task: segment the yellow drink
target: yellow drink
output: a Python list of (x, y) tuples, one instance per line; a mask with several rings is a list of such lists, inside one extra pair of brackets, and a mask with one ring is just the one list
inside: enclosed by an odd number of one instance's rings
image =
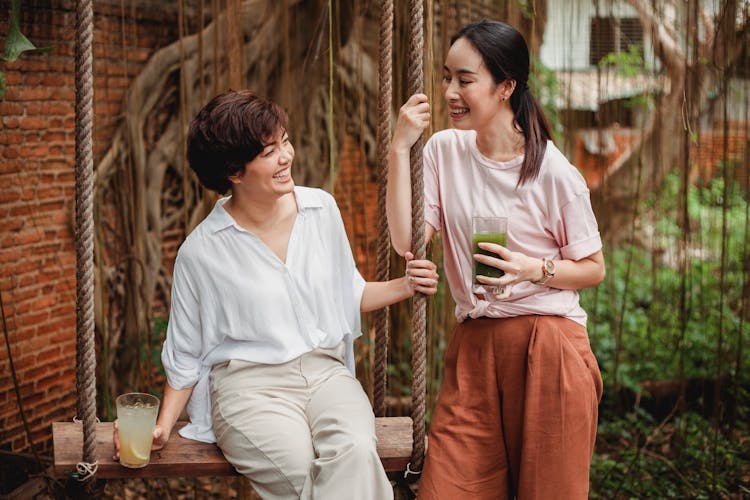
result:
[[(484, 250), (477, 245), (481, 242), (494, 243), (502, 246), (506, 246), (506, 241), (507, 235), (504, 233), (476, 233), (472, 234), (473, 253), (486, 255), (491, 257), (500, 258), (495, 252)], [(473, 271), (473, 283), (479, 284), (476, 278), (477, 274), (489, 277), (498, 278), (504, 276), (504, 271), (495, 267), (480, 263), (475, 260)]]
[(153, 434), (159, 408), (159, 400), (155, 397), (148, 394), (138, 393), (130, 393), (119, 396), (116, 401), (117, 405), (118, 428), (120, 443), (120, 462), (124, 467), (135, 468), (144, 467), (149, 463)]

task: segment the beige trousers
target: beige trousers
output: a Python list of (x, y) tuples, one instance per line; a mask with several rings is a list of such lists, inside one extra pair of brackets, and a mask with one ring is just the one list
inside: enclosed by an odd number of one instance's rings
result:
[(343, 343), (339, 348), (315, 350), (291, 361), (276, 366), (235, 360), (213, 367), (210, 378), (213, 424), (218, 444), (229, 462), (242, 474), (249, 478), (256, 491), (264, 499), (315, 499), (326, 500), (349, 499), (368, 500), (393, 499), (393, 492), (376, 451), (376, 438), (372, 408), (360, 384), (343, 365)]

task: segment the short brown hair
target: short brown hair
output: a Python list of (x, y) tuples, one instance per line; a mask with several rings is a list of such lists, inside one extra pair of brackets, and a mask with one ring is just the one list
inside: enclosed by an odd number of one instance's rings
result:
[(287, 115), (280, 106), (273, 102), (260, 97), (250, 90), (234, 91), (230, 90), (211, 99), (199, 112), (189, 127), (187, 150), (187, 156), (190, 166), (205, 187), (221, 194), (226, 193), (231, 187), (229, 177), (243, 171), (246, 164), (254, 159), (263, 149), (267, 141), (281, 130), (285, 130), (288, 122)]

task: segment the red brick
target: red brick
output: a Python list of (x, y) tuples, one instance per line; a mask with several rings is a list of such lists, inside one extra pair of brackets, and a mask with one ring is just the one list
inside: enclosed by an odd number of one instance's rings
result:
[(4, 158), (11, 159), (19, 158), (21, 155), (21, 147), (17, 146), (7, 146), (1, 149)]
[(6, 99), (1, 101), (0, 102), (0, 116), (17, 116), (23, 114), (24, 110), (24, 106), (20, 103), (10, 101), (6, 95)]
[(17, 233), (14, 238), (16, 245), (27, 245), (33, 243), (38, 242), (42, 240), (42, 234), (37, 231), (33, 232)]
[(24, 78), (20, 71), (14, 71), (10, 70), (5, 72), (6, 85), (9, 87), (12, 86), (20, 86)]
[(75, 101), (75, 93), (73, 88), (63, 87), (53, 87), (49, 93), (49, 98), (54, 100), (58, 100)]
[(2, 119), (2, 121), (3, 127), (7, 129), (13, 129), (18, 128), (20, 124), (20, 120), (15, 116), (7, 116)]
[(43, 142), (49, 143), (64, 142), (69, 139), (69, 134), (62, 132), (47, 132), (43, 134), (41, 138)]
[(35, 88), (15, 87), (11, 87), (6, 90), (6, 99), (17, 101), (30, 101), (49, 100), (52, 94), (50, 89), (46, 88)]
[(46, 119), (43, 117), (25, 117), (20, 120), (20, 125), (21, 129), (28, 130), (41, 130), (46, 129), (48, 124)]
[(41, 158), (45, 157), (50, 154), (51, 148), (45, 145), (35, 146), (27, 146), (25, 145), (18, 148), (20, 156), (27, 158), (35, 158), (33, 157)]
[(0, 264), (3, 264), (7, 262), (14, 262), (20, 259), (23, 254), (20, 248), (3, 248), (0, 252)]
[(5, 131), (0, 134), (0, 145), (16, 145), (21, 144), (24, 140), (24, 136), (20, 133), (10, 132)]

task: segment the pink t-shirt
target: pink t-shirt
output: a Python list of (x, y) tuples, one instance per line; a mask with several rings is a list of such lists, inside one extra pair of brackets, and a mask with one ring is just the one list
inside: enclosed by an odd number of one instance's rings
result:
[(456, 307), (456, 316), (459, 323), (468, 317), (512, 317), (522, 315), (558, 315), (586, 325), (586, 314), (579, 304), (579, 293), (573, 290), (563, 290), (524, 282), (513, 286), (510, 297), (503, 300), (482, 300), (471, 292), (473, 262), (471, 235), (472, 216), (508, 216), (507, 248), (536, 258), (580, 260), (597, 252), (602, 246), (596, 220), (591, 207), (589, 191), (581, 174), (567, 160), (550, 140), (547, 145), (546, 152), (537, 178), (516, 189), (523, 156), (504, 162), (493, 161), (482, 154), (476, 145), (476, 132), (449, 129), (434, 134), (424, 147), (425, 221), (441, 232), (444, 248), (444, 270)]

